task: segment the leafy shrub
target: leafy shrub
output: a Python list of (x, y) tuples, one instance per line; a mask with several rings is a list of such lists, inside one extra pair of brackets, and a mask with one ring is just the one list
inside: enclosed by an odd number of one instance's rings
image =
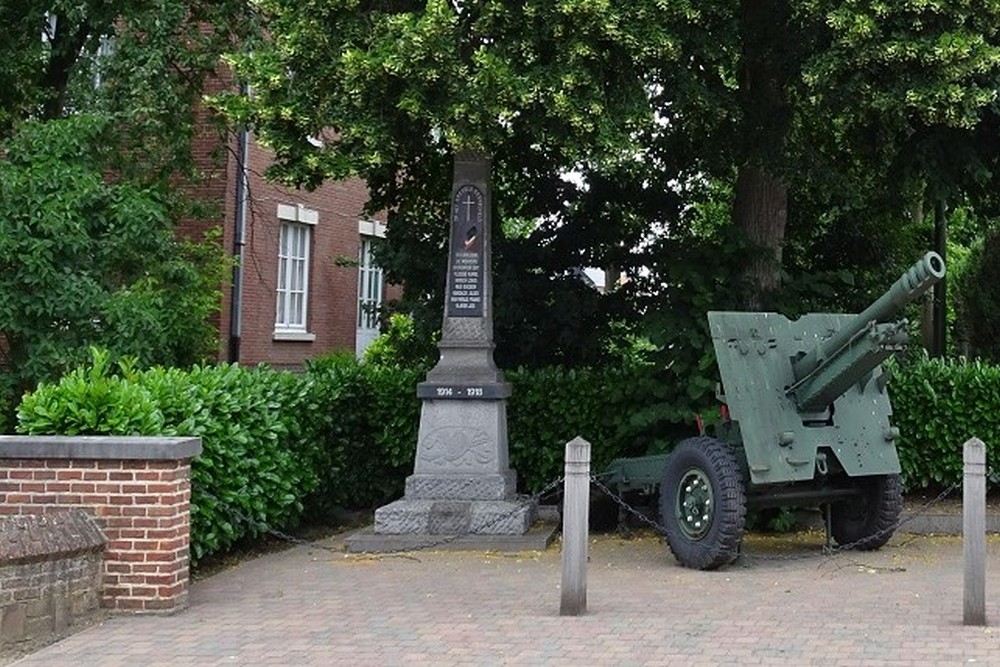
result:
[(972, 354), (980, 355), (994, 362), (1000, 362), (1000, 261), (1000, 232), (994, 232), (983, 240), (979, 240), (971, 249), (964, 271), (957, 275), (957, 297), (962, 326)]
[(121, 377), (112, 371), (110, 357), (107, 351), (91, 349), (92, 361), (90, 366), (75, 369), (54, 384), (42, 384), (33, 392), (25, 395), (18, 410), (19, 433), (31, 434), (93, 435), (110, 433), (124, 435), (158, 435), (165, 431), (164, 417), (153, 397), (147, 389)]
[(303, 500), (318, 487), (324, 452), (315, 442), (315, 427), (306, 420), (314, 387), (293, 375), (261, 368), (247, 369), (231, 365), (196, 367), (189, 371), (158, 368), (121, 377), (109, 369), (106, 353), (97, 353), (91, 366), (75, 370), (55, 384), (43, 385), (25, 397), (20, 407), (18, 429), (21, 433), (196, 436), (202, 438), (203, 453), (192, 462), (192, 562), (226, 549), (241, 538), (259, 534), (265, 527), (280, 528), (294, 524), (303, 512)]
[(432, 361), (434, 348), (432, 343), (415, 335), (412, 317), (394, 312), (386, 329), (368, 348), (361, 363), (351, 354), (337, 353), (308, 362), (306, 374), (322, 394), (321, 410), (325, 426), (323, 441), (330, 460), (321, 489), (313, 499), (313, 506), (322, 515), (336, 507), (365, 508), (382, 504), (400, 495), (407, 475), (413, 470), (421, 403), (416, 396), (416, 386), (423, 378)]
[(656, 449), (654, 435), (659, 427), (655, 422), (655, 395), (647, 390), (649, 376), (641, 369), (585, 368), (571, 369), (552, 367), (539, 369), (519, 369), (506, 375), (513, 386), (508, 411), (511, 461), (527, 490), (536, 491), (562, 473), (565, 443), (579, 435), (591, 443), (591, 469), (600, 471), (615, 457), (641, 455)]
[(381, 464), (387, 473), (403, 473), (403, 477), (397, 477), (397, 482), (386, 480), (377, 487), (385, 498), (398, 495), (406, 475), (412, 472), (418, 436), (421, 402), (416, 396), (416, 385), (424, 379), (427, 370), (421, 367), (402, 368), (394, 369), (390, 367), (366, 366), (364, 372), (372, 397), (371, 427), (374, 449), (383, 460)]
[(311, 502), (313, 510), (323, 516), (335, 507), (369, 507), (380, 504), (400, 494), (405, 477), (412, 469), (419, 415), (419, 403), (415, 395), (417, 371), (359, 363), (352, 355), (335, 355), (308, 363), (305, 378), (313, 388), (313, 408), (317, 424), (315, 429), (327, 463), (320, 473), (323, 482)]
[[(108, 118), (76, 113), (63, 119), (22, 122), (0, 148), (0, 266), (0, 365), (6, 370), (2, 390), (15, 397), (42, 381), (53, 380), (87, 360), (89, 346), (97, 345), (135, 357), (140, 364), (188, 365), (211, 356), (218, 343), (211, 319), (218, 314), (222, 277), (227, 266), (221, 244), (216, 240), (200, 244), (177, 241), (172, 230), (177, 215), (176, 198), (168, 185), (132, 181), (119, 171), (120, 162), (109, 163), (108, 150), (118, 129)], [(119, 175), (114, 180), (106, 177), (110, 170)]]
[(396, 367), (429, 367), (436, 357), (436, 350), (433, 339), (419, 336), (416, 331), (413, 316), (402, 313), (391, 313), (384, 330), (367, 348), (364, 355), (364, 364), (381, 367), (391, 366)]
[(190, 372), (154, 369), (140, 376), (139, 381), (153, 393), (168, 419), (171, 434), (202, 437), (204, 451), (192, 464), (192, 552), (195, 559), (209, 553), (224, 550), (241, 537), (259, 534), (266, 526), (277, 528), (293, 525), (303, 512), (303, 499), (318, 486), (317, 455), (312, 443), (301, 439), (305, 430), (299, 420), (308, 389), (289, 374), (261, 368), (247, 369), (232, 365), (193, 367)]
[(925, 356), (894, 367), (895, 373), (889, 385), (894, 409), (894, 423), (900, 428), (899, 452), (905, 485), (909, 488), (944, 487), (961, 483), (963, 475), (963, 442), (976, 436), (987, 444), (987, 464), (992, 473), (990, 481), (998, 482), (994, 472), (1000, 469), (1000, 367), (976, 361), (929, 359)]

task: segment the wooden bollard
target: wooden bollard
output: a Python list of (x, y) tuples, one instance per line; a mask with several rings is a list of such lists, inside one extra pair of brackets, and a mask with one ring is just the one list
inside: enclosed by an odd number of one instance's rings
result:
[(977, 438), (972, 438), (963, 445), (964, 474), (963, 487), (963, 544), (964, 566), (964, 592), (963, 621), (964, 625), (986, 625), (985, 604), (985, 560), (986, 548), (985, 529), (986, 485), (985, 481), (986, 461), (985, 444)]
[(562, 579), (560, 615), (568, 616), (582, 615), (586, 610), (586, 583), (588, 552), (589, 494), (590, 484), (590, 443), (578, 436), (565, 445), (565, 460), (562, 537)]

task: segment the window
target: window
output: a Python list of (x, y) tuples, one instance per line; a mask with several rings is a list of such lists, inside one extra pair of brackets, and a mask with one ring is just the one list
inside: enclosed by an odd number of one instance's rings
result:
[(369, 238), (362, 238), (361, 245), (359, 271), (359, 294), (358, 327), (366, 329), (375, 329), (378, 325), (378, 311), (382, 302), (382, 270), (374, 262), (372, 255), (372, 245), (373, 241)]
[(361, 237), (359, 252), (358, 303), (356, 342), (356, 353), (359, 357), (363, 355), (365, 350), (379, 334), (379, 319), (383, 296), (383, 270), (375, 264), (372, 254), (372, 249), (376, 237), (382, 237), (385, 233), (384, 225), (371, 221), (361, 221), (358, 226)]
[(317, 212), (298, 206), (278, 205), (278, 217), (280, 222), (275, 330), (275, 340), (314, 340), (314, 335), (307, 333), (308, 313), (310, 254), (312, 227), (318, 220)]
[(102, 73), (108, 68), (108, 59), (114, 52), (114, 44), (113, 37), (101, 36), (99, 46), (93, 57), (93, 80), (94, 88), (101, 88), (103, 81)]
[(276, 328), (299, 330), (306, 330), (306, 302), (307, 296), (309, 227), (303, 224), (282, 221), (279, 251), (279, 272), (278, 279)]

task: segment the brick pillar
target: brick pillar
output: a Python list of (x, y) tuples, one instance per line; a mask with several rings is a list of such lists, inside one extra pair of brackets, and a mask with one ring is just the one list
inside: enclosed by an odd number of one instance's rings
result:
[(0, 436), (0, 515), (48, 514), (78, 507), (94, 517), (108, 541), (103, 562), (101, 601), (102, 607), (119, 612), (171, 612), (187, 606), (190, 555), (190, 462), (201, 450), (200, 438)]

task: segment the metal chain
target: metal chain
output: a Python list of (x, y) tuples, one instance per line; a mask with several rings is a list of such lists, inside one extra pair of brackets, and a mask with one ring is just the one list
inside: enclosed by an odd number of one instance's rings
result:
[(799, 554), (790, 556), (756, 555), (749, 554), (741, 549), (740, 557), (747, 560), (772, 561), (783, 561), (802, 560), (825, 556), (830, 556), (849, 551), (856, 550), (868, 543), (876, 542), (883, 537), (892, 535), (901, 527), (917, 518), (922, 516), (932, 507), (946, 498), (958, 488), (961, 484), (956, 484), (944, 490), (935, 497), (907, 515), (898, 519), (891, 525), (867, 537), (842, 545), (832, 546), (824, 545), (818, 553)]
[[(534, 494), (518, 496), (523, 502), (511, 512), (497, 516), (467, 532), (444, 536), (427, 543), (381, 552), (373, 555), (386, 556), (407, 552), (429, 550), (446, 545), (466, 536), (481, 534), (488, 529), (509, 519), (522, 510), (524, 503), (536, 503), (563, 482), (564, 477), (560, 475)], [(272, 527), (265, 522), (254, 519), (210, 493), (201, 490), (202, 495), (216, 502), (222, 509), (243, 522), (252, 526), (259, 532), (298, 546), (306, 546), (332, 552), (343, 552), (342, 548), (328, 546), (292, 535)]]
[(901, 527), (927, 512), (932, 507), (946, 498), (960, 486), (959, 484), (954, 484), (941, 492), (933, 499), (927, 502), (919, 508), (905, 517), (901, 517), (896, 520), (893, 525), (885, 528), (866, 538), (832, 548), (828, 549), (829, 553), (852, 550), (865, 543), (876, 542), (887, 535), (891, 535)]
[[(825, 546), (817, 553), (788, 556), (752, 555), (741, 550), (740, 557), (752, 560), (777, 560), (786, 561), (808, 559), (832, 555), (856, 549), (866, 543), (877, 541), (887, 534), (892, 534), (903, 526), (928, 512), (932, 507), (952, 494), (961, 484), (955, 484), (947, 488), (912, 512), (897, 520), (893, 525), (857, 541), (833, 547)], [(315, 541), (298, 537), (274, 528), (265, 522), (254, 519), (208, 492), (200, 491), (202, 495), (214, 501), (218, 506), (243, 522), (252, 526), (260, 533), (267, 534), (290, 544), (341, 553), (342, 548), (323, 545)], [(497, 517), (467, 532), (444, 536), (432, 542), (374, 554), (380, 556), (388, 556), (408, 552), (429, 550), (446, 545), (466, 536), (481, 534), (486, 530), (512, 517), (520, 511), (520, 507), (508, 513)], [(624, 512), (650, 527), (660, 535), (666, 534), (665, 526), (633, 507), (618, 494), (601, 481), (600, 475), (591, 475), (590, 481)], [(563, 483), (564, 477), (560, 475), (536, 493), (518, 498), (535, 504)]]
[(623, 499), (604, 484), (597, 475), (591, 475), (591, 482), (617, 504), (620, 509), (633, 516), (654, 529), (660, 534), (665, 534), (666, 530), (664, 526), (638, 510), (632, 507)]
[(322, 549), (333, 550), (306, 539), (300, 538), (271, 527), (270, 525), (263, 521), (252, 518), (233, 506), (207, 491), (202, 490), (198, 492), (203, 496), (213, 501), (226, 512), (240, 521), (251, 526), (260, 534), (267, 534), (286, 542), (299, 546), (307, 545)]
[[(854, 550), (863, 545), (892, 534), (901, 527), (926, 513), (932, 507), (946, 498), (958, 488), (961, 484), (954, 484), (920, 507), (906, 516), (899, 519), (892, 525), (860, 540), (834, 547), (825, 547), (818, 553), (790, 556), (772, 556), (758, 555), (752, 556), (741, 550), (740, 557), (761, 560), (796, 560), (831, 555), (846, 551)], [(667, 529), (660, 523), (650, 518), (645, 514), (630, 505), (618, 494), (613, 491), (599, 479), (599, 476), (591, 475), (591, 482), (614, 502), (624, 511), (654, 529), (658, 534), (664, 535)]]

